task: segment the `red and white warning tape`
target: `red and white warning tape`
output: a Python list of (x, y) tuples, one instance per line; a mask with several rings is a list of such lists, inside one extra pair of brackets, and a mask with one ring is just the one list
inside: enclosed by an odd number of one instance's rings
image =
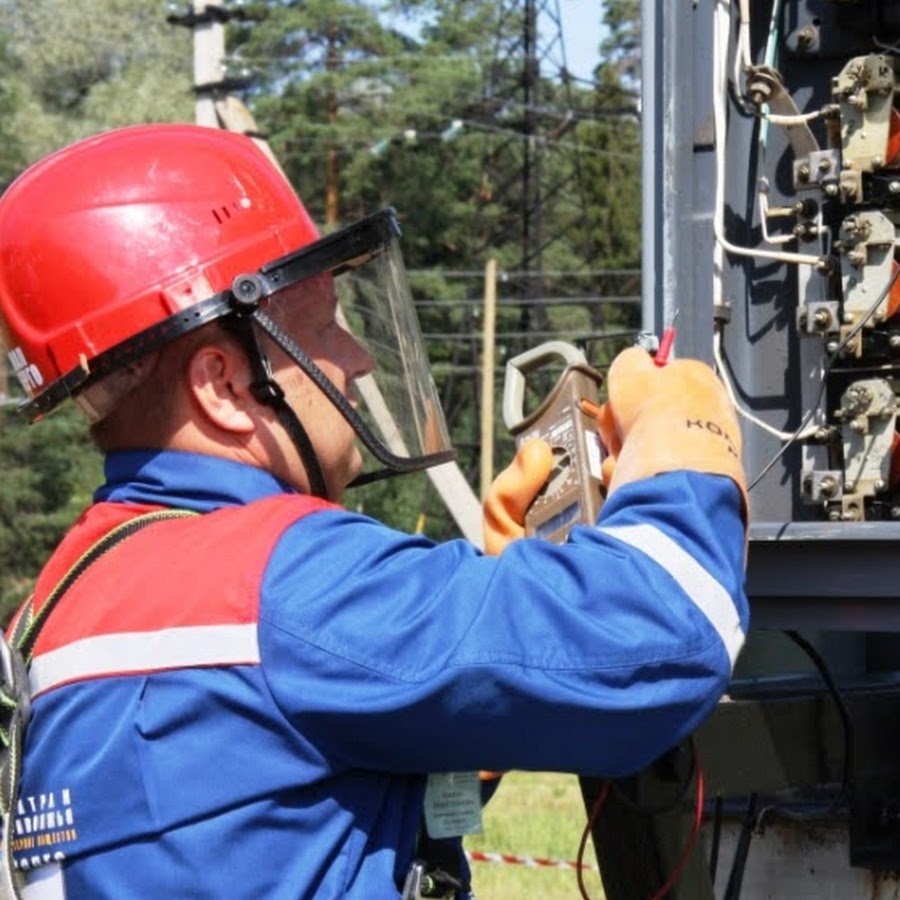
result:
[(470, 861), (522, 865), (530, 867), (543, 867), (570, 869), (597, 870), (596, 866), (585, 863), (570, 861), (521, 856), (502, 853), (488, 853), (476, 851), (466, 851), (466, 856)]

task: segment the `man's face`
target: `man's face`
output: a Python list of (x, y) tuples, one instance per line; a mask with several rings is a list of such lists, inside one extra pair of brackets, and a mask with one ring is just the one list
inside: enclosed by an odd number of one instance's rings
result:
[[(332, 275), (321, 275), (298, 284), (273, 297), (268, 311), (272, 318), (311, 358), (335, 387), (355, 407), (359, 400), (354, 387), (354, 380), (373, 371), (373, 360), (348, 331), (336, 321), (337, 301)], [(354, 430), (325, 395), (296, 364), (278, 347), (270, 343), (267, 348), (277, 380), (285, 393), (285, 398), (300, 420), (310, 437), (325, 479), (329, 499), (338, 500), (346, 487), (359, 472), (362, 462)], [(309, 488), (308, 479), (291, 441), (283, 429), (279, 429), (282, 460), (276, 462), (279, 477), (304, 490)]]

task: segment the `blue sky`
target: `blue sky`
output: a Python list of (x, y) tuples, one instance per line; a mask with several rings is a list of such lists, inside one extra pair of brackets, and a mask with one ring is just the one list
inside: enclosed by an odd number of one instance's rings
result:
[(602, 31), (600, 22), (602, 6), (601, 0), (559, 0), (559, 6), (563, 38), (568, 68), (576, 77), (590, 79), (592, 71), (598, 61), (598, 46), (601, 39)]

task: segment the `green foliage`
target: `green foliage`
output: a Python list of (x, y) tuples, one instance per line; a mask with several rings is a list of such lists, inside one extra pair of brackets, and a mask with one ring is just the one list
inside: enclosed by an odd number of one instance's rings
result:
[(344, 498), (344, 503), (348, 508), (373, 517), (398, 530), (410, 533), (422, 533), (436, 540), (442, 540), (459, 535), (459, 531), (447, 516), (439, 495), (425, 472), (420, 472), (388, 479), (348, 491)]
[(13, 66), (8, 37), (4, 34), (0, 34), (0, 190), (4, 189), (21, 168), (24, 163), (24, 152), (21, 139), (13, 124), (14, 113), (21, 101), (14, 83), (4, 75)]
[(78, 514), (90, 501), (92, 489), (101, 481), (102, 463), (89, 438), (84, 421), (74, 407), (65, 407), (34, 426), (26, 423), (7, 405), (0, 415), (1, 450), (0, 455), (0, 621), (5, 623), (15, 607), (30, 591), (34, 576)]
[(191, 32), (168, 24), (157, 0), (0, 0), (0, 18), (9, 41), (5, 58), (0, 55), (0, 82), (16, 99), (5, 126), (18, 137), (25, 161), (32, 161), (72, 141), (113, 127), (156, 121), (184, 121), (193, 120)]
[(641, 21), (640, 14), (640, 0), (606, 0), (603, 20), (607, 30), (601, 49), (603, 60), (598, 70), (598, 82), (602, 85), (613, 86), (632, 91), (636, 97), (640, 82)]

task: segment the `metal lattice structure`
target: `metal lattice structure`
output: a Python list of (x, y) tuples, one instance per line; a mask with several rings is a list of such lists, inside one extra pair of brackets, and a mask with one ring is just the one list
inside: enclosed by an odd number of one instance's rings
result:
[[(486, 247), (498, 247), (517, 241), (519, 249), (517, 284), (513, 285), (529, 303), (523, 306), (521, 330), (546, 330), (546, 318), (540, 304), (533, 304), (543, 295), (545, 251), (566, 229), (558, 223), (568, 218), (559, 216), (559, 202), (566, 196), (578, 196), (579, 161), (576, 134), (578, 119), (573, 107), (558, 0), (503, 0), (498, 12), (491, 63), (486, 71), (481, 117), (485, 133), (482, 184), (482, 237)], [(556, 224), (553, 233), (545, 227), (552, 205)], [(490, 215), (500, 200), (507, 211), (505, 216)]]

